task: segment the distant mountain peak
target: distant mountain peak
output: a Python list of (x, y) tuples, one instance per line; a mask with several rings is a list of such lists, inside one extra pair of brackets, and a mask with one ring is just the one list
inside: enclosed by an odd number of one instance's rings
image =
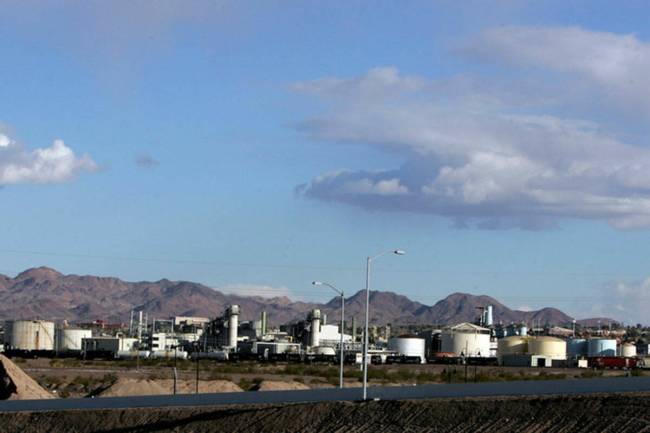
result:
[[(126, 282), (117, 278), (70, 275), (64, 275), (52, 268), (40, 267), (26, 270), (14, 278), (0, 278), (0, 319), (34, 318), (38, 317), (53, 320), (85, 321), (99, 319), (114, 321), (127, 321), (133, 308), (144, 308), (150, 317), (167, 318), (176, 315), (196, 315), (204, 317), (215, 317), (222, 314), (229, 304), (240, 304), (242, 312), (242, 320), (257, 320), (262, 310), (267, 312), (269, 323), (276, 325), (304, 320), (311, 309), (319, 308), (334, 321), (340, 316), (340, 299), (334, 296), (327, 304), (293, 301), (286, 297), (265, 298), (260, 296), (244, 296), (236, 294), (226, 294), (201, 284), (185, 281), (172, 281), (164, 279), (154, 282)], [(431, 306), (414, 301), (403, 295), (388, 291), (371, 290), (370, 295), (370, 323), (379, 325), (389, 323), (396, 325), (416, 324), (430, 326), (454, 325), (463, 322), (473, 322), (479, 313), (477, 307), (494, 306), (494, 323), (545, 323), (561, 325), (571, 322), (572, 318), (557, 309), (549, 307), (533, 311), (519, 311), (510, 309), (489, 296), (457, 292), (451, 294)], [(365, 290), (360, 290), (345, 299), (346, 321), (355, 318), (359, 324), (365, 315)], [(609, 319), (596, 319), (603, 323)]]
[(22, 272), (16, 276), (15, 280), (20, 280), (33, 279), (38, 281), (47, 280), (54, 280), (58, 279), (63, 276), (63, 274), (51, 268), (44, 266), (40, 266), (42, 267), (37, 267), (28, 269)]

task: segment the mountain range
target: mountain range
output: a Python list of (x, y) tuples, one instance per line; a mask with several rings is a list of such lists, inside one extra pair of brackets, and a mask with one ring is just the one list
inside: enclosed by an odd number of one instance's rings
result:
[[(122, 322), (128, 320), (131, 310), (145, 310), (150, 318), (166, 318), (174, 316), (197, 316), (213, 318), (222, 315), (225, 307), (231, 304), (240, 304), (243, 320), (257, 319), (262, 311), (267, 311), (269, 323), (277, 325), (304, 319), (309, 309), (318, 308), (327, 314), (331, 321), (337, 321), (340, 314), (340, 298), (335, 298), (325, 304), (292, 301), (286, 297), (239, 296), (234, 294), (227, 294), (198, 283), (163, 279), (155, 282), (128, 282), (112, 277), (65, 275), (51, 268), (41, 267), (26, 270), (13, 278), (0, 274), (0, 319), (30, 319), (67, 320), (71, 322), (90, 321), (100, 319), (111, 322)], [(495, 323), (546, 323), (562, 325), (570, 323), (572, 318), (558, 309), (548, 308), (532, 311), (523, 311), (510, 309), (493, 298), (462, 293), (454, 293), (430, 306), (411, 300), (405, 296), (385, 291), (370, 291), (371, 323), (380, 324), (390, 323), (399, 325), (420, 324), (443, 325), (475, 320), (477, 308), (492, 304)], [(365, 292), (360, 291), (346, 299), (346, 318), (356, 317), (359, 323), (364, 316)], [(604, 324), (612, 319), (598, 319)], [(589, 322), (596, 319), (583, 319)]]

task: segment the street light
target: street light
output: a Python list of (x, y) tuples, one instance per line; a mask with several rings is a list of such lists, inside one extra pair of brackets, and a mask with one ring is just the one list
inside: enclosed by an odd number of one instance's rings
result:
[(374, 256), (367, 256), (366, 283), (366, 300), (364, 332), (363, 357), (362, 359), (363, 377), (363, 401), (367, 400), (367, 384), (368, 362), (368, 352), (369, 338), (368, 334), (369, 322), (369, 303), (370, 281), (370, 269), (372, 261), (386, 254), (390, 253), (398, 255), (403, 255), (407, 253), (402, 250), (399, 249), (395, 250), (388, 250)]
[(340, 337), (340, 346), (339, 350), (340, 360), (340, 383), (339, 387), (342, 388), (344, 387), (344, 380), (343, 376), (344, 370), (344, 345), (343, 336), (345, 327), (344, 326), (344, 308), (345, 300), (343, 291), (328, 283), (324, 282), (317, 281), (313, 281), (312, 284), (315, 285), (322, 285), (326, 286), (330, 288), (340, 295), (341, 301), (341, 314)]

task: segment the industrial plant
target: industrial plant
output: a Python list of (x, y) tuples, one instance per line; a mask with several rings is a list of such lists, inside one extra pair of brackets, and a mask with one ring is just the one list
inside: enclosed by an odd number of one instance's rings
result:
[[(241, 321), (242, 307), (233, 304), (225, 308), (222, 315), (213, 318), (180, 316), (162, 319), (150, 319), (145, 311), (132, 311), (129, 324), (112, 325), (100, 321), (73, 325), (44, 320), (11, 320), (3, 322), (1, 351), (10, 356), (37, 357), (76, 357), (84, 359), (210, 359), (223, 362), (246, 360), (263, 362), (334, 363), (364, 364), (363, 330), (354, 316), (348, 323), (329, 323), (327, 314), (314, 308), (301, 320), (279, 326), (270, 326), (266, 311), (262, 312), (257, 320)], [(474, 323), (461, 323), (451, 326), (427, 328), (422, 326), (416, 329), (389, 325), (369, 327), (366, 364), (452, 364), (509, 366), (514, 367), (540, 367), (618, 368), (625, 369), (650, 367), (648, 342), (642, 338), (636, 339), (627, 336), (624, 330), (581, 327), (571, 329), (548, 325), (496, 323), (493, 318), (493, 306), (480, 308)]]

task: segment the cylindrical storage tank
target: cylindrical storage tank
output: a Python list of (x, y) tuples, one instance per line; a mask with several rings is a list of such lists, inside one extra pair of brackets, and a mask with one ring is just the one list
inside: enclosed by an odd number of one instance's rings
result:
[(423, 338), (412, 336), (391, 337), (388, 342), (388, 349), (396, 352), (400, 355), (412, 357), (419, 357), (421, 363), (426, 363), (425, 350), (425, 341)]
[(474, 357), (489, 357), (490, 353), (490, 331), (485, 328), (476, 327), (475, 325), (468, 324), (466, 325), (459, 325), (441, 333), (441, 352), (453, 353), (457, 356)]
[(528, 348), (527, 339), (519, 336), (511, 336), (509, 337), (502, 338), (497, 341), (497, 354), (498, 362), (501, 364), (504, 356), (511, 355), (522, 355), (527, 353)]
[(553, 337), (543, 336), (530, 339), (528, 342), (528, 353), (534, 355), (547, 356), (554, 360), (566, 360), (567, 356), (567, 341)]
[(636, 345), (635, 345), (631, 343), (623, 343), (620, 348), (620, 355), (623, 357), (636, 357), (637, 353)]
[(82, 338), (92, 338), (92, 330), (67, 328), (57, 329), (56, 350), (62, 352), (80, 352), (82, 349)]
[(493, 324), (493, 307), (492, 305), (488, 305), (486, 311), (486, 316), (485, 325), (488, 326), (492, 326)]
[(226, 311), (228, 319), (228, 347), (235, 348), (237, 347), (238, 325), (238, 317), (240, 313), (239, 305), (231, 305)]
[(321, 313), (319, 309), (313, 309), (310, 314), (309, 319), (311, 323), (310, 332), (310, 346), (315, 347), (319, 346), (320, 340), (320, 329)]
[[(55, 326), (54, 322), (37, 320), (16, 320), (10, 322), (9, 326), (5, 328), (5, 340), (12, 350), (30, 351), (54, 351)], [(6, 336), (9, 335), (8, 342)]]
[(527, 336), (528, 329), (526, 325), (522, 325), (520, 328), (519, 334), (522, 338), (523, 337)]
[(575, 358), (583, 356), (587, 356), (588, 352), (587, 341), (588, 340), (579, 338), (576, 338), (567, 340), (567, 355), (572, 358)]
[(595, 338), (597, 339), (590, 339), (588, 342), (588, 357), (616, 356), (617, 350), (617, 343), (615, 339)]

